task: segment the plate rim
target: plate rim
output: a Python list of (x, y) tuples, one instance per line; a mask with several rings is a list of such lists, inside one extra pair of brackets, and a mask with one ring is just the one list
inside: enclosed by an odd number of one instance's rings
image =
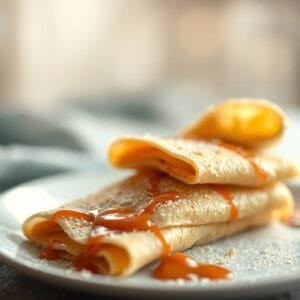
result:
[[(137, 293), (142, 294), (159, 294), (174, 293), (182, 296), (182, 293), (208, 295), (212, 296), (224, 295), (224, 293), (233, 295), (242, 293), (251, 292), (251, 295), (258, 294), (269, 294), (270, 287), (273, 293), (280, 291), (285, 291), (293, 288), (299, 286), (300, 278), (300, 268), (291, 272), (293, 273), (282, 276), (273, 276), (268, 278), (264, 278), (259, 281), (244, 281), (227, 283), (226, 281), (222, 282), (217, 282), (207, 285), (200, 285), (196, 283), (189, 283), (182, 285), (165, 283), (157, 281), (154, 286), (153, 282), (145, 283), (142, 286), (133, 282), (123, 282), (119, 277), (116, 281), (111, 277), (105, 277), (107, 282), (100, 280), (101, 282), (91, 281), (86, 278), (78, 276), (76, 273), (64, 274), (59, 274), (59, 269), (55, 270), (55, 267), (51, 266), (49, 270), (38, 269), (38, 267), (33, 266), (6, 254), (4, 250), (0, 247), (0, 261), (7, 265), (16, 269), (21, 272), (34, 278), (46, 282), (56, 284), (60, 286), (66, 285), (72, 289), (85, 291), (95, 293), (119, 294), (120, 292), (132, 295)], [(7, 190), (0, 194), (0, 203), (5, 195), (10, 192), (18, 188), (28, 186), (39, 186), (53, 181), (70, 180), (75, 177), (86, 176), (101, 176), (101, 172), (68, 172), (61, 174), (47, 176), (17, 185)], [(296, 181), (291, 186), (300, 190), (300, 181)], [(96, 275), (99, 279), (102, 275)], [(22, 238), (24, 236), (21, 231)]]

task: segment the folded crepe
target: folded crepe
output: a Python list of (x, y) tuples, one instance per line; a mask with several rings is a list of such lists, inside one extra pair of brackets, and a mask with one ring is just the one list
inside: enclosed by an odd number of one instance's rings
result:
[(252, 99), (231, 99), (210, 108), (204, 112), (198, 120), (181, 132), (180, 137), (192, 139), (200, 139), (217, 138), (232, 143), (253, 148), (264, 147), (269, 146), (280, 140), (286, 126), (288, 119), (280, 107), (266, 100)]
[[(293, 199), (287, 187), (278, 181), (298, 175), (298, 170), (294, 163), (287, 159), (257, 150), (278, 140), (282, 135), (287, 120), (279, 108), (264, 101), (245, 101), (229, 101), (207, 111), (202, 118), (175, 138), (159, 138), (148, 135), (140, 137), (124, 137), (114, 142), (109, 149), (109, 160), (115, 167), (140, 169), (137, 174), (114, 184), (84, 198), (69, 203), (53, 211), (41, 212), (30, 217), (23, 223), (23, 233), (32, 241), (44, 247), (41, 257), (54, 258), (63, 258), (72, 260), (77, 269), (86, 268), (95, 272), (118, 276), (127, 276), (163, 256), (162, 269), (173, 257), (170, 252), (183, 251), (195, 245), (204, 244), (246, 229), (289, 217), (293, 208)], [(247, 151), (239, 146), (249, 147)], [(184, 262), (190, 267), (189, 262)]]
[[(289, 215), (293, 206), (293, 199), (287, 187), (279, 182), (258, 189), (244, 187), (205, 185), (187, 185), (167, 175), (158, 175), (152, 172), (141, 172), (131, 177), (116, 183), (84, 198), (69, 203), (55, 211), (43, 212), (33, 215), (24, 222), (23, 231), (28, 239), (44, 246), (52, 242), (52, 248), (60, 251), (60, 257), (71, 259), (78, 255), (82, 250), (87, 242), (92, 230), (92, 221), (81, 218), (64, 216), (56, 219), (54, 225), (52, 217), (57, 211), (69, 209), (83, 211), (95, 211), (100, 212), (110, 208), (119, 208), (126, 207), (138, 212), (148, 207), (151, 200), (151, 194), (159, 192), (160, 194), (176, 192), (179, 196), (175, 201), (162, 202), (151, 214), (151, 222), (158, 228), (170, 247), (172, 251), (182, 251), (195, 245), (204, 244), (251, 227), (258, 226)], [(162, 256), (163, 244), (152, 231), (138, 231), (128, 232), (112, 232), (103, 237), (101, 245), (93, 259), (93, 263), (99, 273), (121, 276), (127, 276)], [(156, 192), (151, 190), (153, 186), (153, 177), (156, 182)], [(159, 180), (155, 179), (157, 175)]]
[(139, 137), (124, 137), (117, 140), (110, 145), (108, 157), (113, 166), (121, 168), (143, 168), (148, 167), (160, 170), (188, 184), (206, 184), (211, 183), (236, 185), (245, 186), (259, 186), (276, 181), (293, 177), (298, 174), (298, 170), (294, 163), (285, 158), (258, 151), (249, 151), (233, 145), (222, 142), (219, 140), (194, 140), (175, 138), (162, 138), (147, 135)]

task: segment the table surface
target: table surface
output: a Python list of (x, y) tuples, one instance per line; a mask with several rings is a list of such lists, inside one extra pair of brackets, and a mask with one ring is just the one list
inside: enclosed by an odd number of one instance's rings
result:
[(74, 291), (69, 290), (36, 280), (24, 275), (12, 268), (2, 264), (0, 264), (0, 300), (13, 299), (21, 299), (32, 300), (43, 299), (47, 300), (60, 299), (70, 299), (74, 300), (83, 299), (103, 299), (112, 300), (116, 298), (100, 295), (95, 295)]

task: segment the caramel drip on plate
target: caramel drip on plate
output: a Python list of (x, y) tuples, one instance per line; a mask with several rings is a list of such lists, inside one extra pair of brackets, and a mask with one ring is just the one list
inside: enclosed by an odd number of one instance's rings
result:
[(246, 159), (251, 165), (255, 171), (259, 179), (264, 182), (265, 181), (268, 179), (268, 175), (266, 171), (260, 166), (256, 163), (252, 155), (247, 151), (241, 147), (237, 146), (232, 144), (226, 143), (224, 141), (217, 139), (213, 139), (208, 141), (218, 146), (222, 147), (235, 153)]
[(231, 273), (228, 269), (220, 266), (207, 264), (199, 263), (188, 256), (182, 253), (173, 253), (167, 257), (162, 259), (158, 267), (154, 270), (153, 275), (156, 278), (162, 280), (173, 280), (181, 278), (187, 280), (191, 280), (192, 276), (196, 276), (208, 278), (214, 280), (228, 278), (230, 277)]
[[(86, 269), (95, 273), (99, 272), (98, 268), (93, 262), (102, 246), (105, 235), (115, 232), (150, 231), (161, 241), (162, 247), (161, 262), (153, 274), (154, 277), (162, 280), (183, 278), (189, 281), (191, 274), (212, 279), (216, 279), (227, 278), (230, 273), (230, 271), (222, 267), (198, 263), (186, 255), (181, 253), (171, 253), (171, 248), (165, 239), (160, 229), (153, 224), (151, 220), (152, 214), (162, 205), (170, 201), (176, 201), (180, 199), (180, 195), (176, 191), (160, 192), (159, 187), (159, 183), (164, 176), (160, 173), (152, 173), (149, 179), (149, 187), (148, 189), (150, 200), (143, 210), (137, 212), (129, 208), (116, 208), (108, 209), (97, 214), (87, 212), (87, 213), (74, 210), (62, 210), (54, 213), (51, 220), (55, 221), (59, 218), (66, 217), (82, 218), (92, 222), (92, 230), (90, 236), (84, 249), (73, 261), (73, 265), (76, 270), (81, 270)], [(47, 252), (47, 255), (43, 255), (43, 258), (55, 259), (55, 253), (51, 243), (46, 248), (42, 249), (41, 253)], [(226, 193), (221, 196), (228, 197)]]
[(218, 193), (220, 195), (226, 200), (230, 207), (230, 220), (234, 220), (238, 218), (238, 209), (234, 202), (233, 196), (232, 196), (228, 190), (229, 189), (225, 186), (214, 184), (215, 185), (211, 185), (212, 189)]

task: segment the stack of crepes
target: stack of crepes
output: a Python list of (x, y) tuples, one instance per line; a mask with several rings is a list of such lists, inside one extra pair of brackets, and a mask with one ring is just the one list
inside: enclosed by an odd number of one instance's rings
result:
[[(114, 167), (137, 169), (136, 173), (128, 178), (113, 184), (83, 198), (69, 203), (53, 211), (42, 212), (29, 217), (23, 225), (23, 232), (29, 239), (42, 247), (40, 257), (50, 259), (63, 258), (71, 260), (78, 270), (87, 269), (97, 273), (121, 276), (128, 276), (148, 264), (163, 257), (171, 257), (171, 253), (183, 251), (195, 245), (205, 244), (248, 228), (253, 227), (288, 218), (293, 208), (293, 198), (288, 188), (280, 181), (294, 177), (299, 173), (294, 163), (285, 158), (270, 154), (265, 149), (279, 140), (284, 131), (287, 120), (280, 108), (266, 101), (240, 99), (227, 101), (209, 109), (191, 126), (175, 137), (156, 137), (148, 135), (140, 137), (123, 137), (112, 143), (109, 149), (109, 160)], [(180, 265), (185, 257), (177, 254), (172, 256), (173, 261), (167, 275), (162, 261), (160, 270), (156, 270), (157, 278), (177, 278), (181, 273)], [(203, 270), (205, 278), (221, 278), (222, 269)]]

